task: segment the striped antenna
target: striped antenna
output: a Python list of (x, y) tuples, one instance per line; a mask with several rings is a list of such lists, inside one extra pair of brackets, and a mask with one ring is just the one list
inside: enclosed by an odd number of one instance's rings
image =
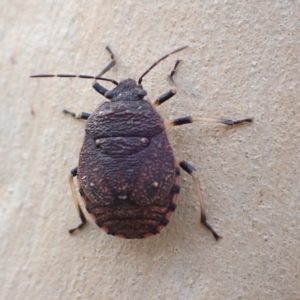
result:
[(81, 75), (63, 74), (59, 74), (55, 75), (51, 74), (40, 74), (38, 75), (31, 75), (30, 78), (42, 78), (55, 77), (72, 78), (76, 78), (91, 79), (107, 81), (111, 82), (116, 85), (118, 85), (118, 82), (112, 79), (102, 77), (86, 75)]
[(184, 46), (182, 47), (181, 47), (165, 55), (158, 60), (147, 69), (142, 75), (139, 79), (138, 82), (139, 85), (141, 85), (142, 80), (144, 76), (160, 62), (165, 59), (169, 56), (180, 51), (185, 49), (189, 47), (188, 46)]

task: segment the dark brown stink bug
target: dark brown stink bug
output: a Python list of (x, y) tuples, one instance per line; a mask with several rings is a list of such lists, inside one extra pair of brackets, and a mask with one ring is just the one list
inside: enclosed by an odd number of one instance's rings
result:
[[(194, 168), (184, 160), (176, 161), (165, 129), (198, 121), (206, 121), (220, 123), (230, 126), (245, 122), (252, 122), (251, 118), (234, 121), (225, 119), (219, 119), (196, 117), (191, 116), (179, 118), (165, 124), (162, 118), (155, 108), (175, 95), (177, 90), (173, 77), (181, 60), (177, 60), (173, 69), (168, 77), (171, 89), (156, 99), (153, 106), (145, 97), (147, 93), (141, 85), (143, 77), (155, 66), (170, 55), (188, 47), (184, 46), (164, 56), (154, 63), (139, 79), (137, 83), (132, 79), (127, 79), (119, 83), (114, 80), (101, 77), (115, 65), (115, 58), (110, 48), (106, 47), (112, 60), (97, 76), (77, 75), (34, 75), (30, 77), (75, 77), (93, 79), (93, 88), (107, 99), (91, 114), (83, 112), (78, 114), (66, 110), (62, 111), (76, 118), (87, 120), (85, 128), (85, 137), (80, 153), (78, 167), (71, 170), (69, 180), (74, 201), (81, 220), (81, 224), (68, 232), (72, 233), (86, 224), (86, 219), (80, 207), (73, 179), (77, 175), (80, 194), (84, 200), (86, 209), (92, 216), (98, 226), (105, 230), (108, 234), (129, 239), (144, 238), (157, 234), (169, 223), (177, 204), (180, 188), (180, 167), (192, 176), (193, 184), (200, 202), (201, 214), (201, 221), (212, 233), (216, 239), (221, 238), (207, 222), (204, 203)], [(97, 80), (109, 81), (116, 85), (115, 89), (108, 90), (99, 84)]]

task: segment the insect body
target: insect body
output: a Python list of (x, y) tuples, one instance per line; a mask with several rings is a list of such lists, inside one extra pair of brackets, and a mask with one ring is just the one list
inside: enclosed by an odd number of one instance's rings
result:
[[(156, 64), (170, 55), (186, 48), (182, 47), (166, 55), (156, 62), (139, 78), (138, 83), (132, 79), (127, 79), (119, 83), (111, 79), (100, 77), (115, 64), (114, 56), (111, 50), (107, 47), (112, 59), (111, 63), (97, 76), (76, 75), (35, 75), (31, 77), (71, 77), (94, 78), (93, 88), (107, 99), (92, 114), (86, 113), (76, 114), (67, 110), (63, 111), (78, 119), (86, 119), (85, 136), (79, 159), (78, 167), (73, 169), (69, 178), (74, 201), (82, 223), (75, 228), (70, 230), (70, 234), (80, 228), (86, 223), (86, 219), (80, 207), (73, 180), (77, 175), (79, 186), (79, 192), (84, 200), (86, 209), (93, 217), (97, 225), (103, 229), (109, 234), (130, 239), (137, 238), (144, 238), (159, 233), (168, 223), (177, 205), (180, 188), (180, 167), (191, 175), (200, 202), (201, 212), (201, 221), (212, 233), (216, 239), (220, 237), (206, 221), (204, 202), (202, 198), (199, 184), (193, 167), (184, 161), (176, 161), (165, 130), (171, 127), (199, 121), (209, 121), (232, 125), (244, 122), (252, 122), (250, 118), (236, 121), (219, 119), (183, 117), (170, 122), (166, 125), (154, 106), (158, 106), (172, 97), (176, 94), (176, 87), (173, 76), (180, 61), (177, 60), (173, 69), (168, 78), (172, 89), (156, 99), (153, 106), (145, 97), (147, 93), (141, 85), (142, 79)], [(99, 84), (96, 80), (104, 80), (113, 82), (117, 86), (110, 91)]]

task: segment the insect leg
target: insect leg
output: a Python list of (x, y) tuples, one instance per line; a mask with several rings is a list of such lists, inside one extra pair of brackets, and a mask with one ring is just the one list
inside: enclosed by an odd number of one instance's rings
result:
[[(106, 46), (106, 50), (110, 53), (111, 61), (96, 77), (100, 77), (110, 70), (116, 63), (116, 61), (114, 57), (114, 55), (109, 46)], [(93, 82), (93, 88), (99, 93), (104, 96), (105, 96), (105, 94), (108, 90), (95, 81), (97, 80), (96, 78)]]
[[(68, 114), (72, 116), (77, 119), (82, 119), (87, 120), (91, 114), (89, 113), (84, 112), (78, 113), (72, 112), (66, 109), (63, 109), (63, 113)], [(105, 101), (102, 101), (100, 105), (101, 105), (107, 100), (103, 100)]]
[(231, 126), (234, 125), (246, 122), (253, 122), (253, 118), (247, 118), (239, 120), (220, 119), (214, 118), (196, 117), (188, 116), (186, 117), (178, 118), (174, 120), (167, 123), (167, 128), (170, 128), (176, 126), (193, 123), (193, 122), (204, 121), (208, 122), (219, 123)]
[(99, 93), (104, 96), (105, 96), (105, 94), (108, 90), (102, 86), (95, 80), (93, 84), (93, 88)]
[(111, 61), (96, 77), (100, 77), (110, 70), (112, 67), (116, 65), (116, 61), (114, 57), (114, 55), (109, 46), (106, 46), (106, 49), (109, 53), (112, 60)]
[(160, 105), (174, 96), (177, 92), (177, 87), (173, 79), (173, 77), (176, 72), (177, 67), (181, 60), (177, 60), (173, 69), (168, 77), (168, 81), (172, 88), (172, 89), (168, 91), (156, 99), (154, 103), (155, 106), (159, 106)]
[(75, 113), (65, 109), (63, 109), (63, 113), (68, 114), (69, 114), (75, 118), (78, 119), (82, 119), (87, 120), (89, 118), (90, 114), (90, 113), (83, 112), (79, 113)]
[(76, 175), (77, 177), (77, 167), (76, 167), (72, 169), (69, 176), (69, 181), (75, 206), (79, 215), (81, 222), (78, 226), (74, 228), (69, 230), (70, 235), (71, 234), (75, 231), (83, 227), (87, 222), (85, 217), (79, 205), (79, 202), (75, 188), (74, 180), (73, 180)]
[(205, 206), (204, 201), (202, 196), (200, 187), (199, 182), (195, 173), (196, 169), (189, 164), (185, 161), (184, 160), (179, 162), (180, 167), (190, 175), (192, 176), (194, 188), (196, 191), (197, 196), (199, 200), (201, 212), (201, 216), (200, 220), (212, 233), (216, 240), (217, 240), (222, 237), (218, 235), (214, 230), (210, 224), (206, 221), (206, 217)]

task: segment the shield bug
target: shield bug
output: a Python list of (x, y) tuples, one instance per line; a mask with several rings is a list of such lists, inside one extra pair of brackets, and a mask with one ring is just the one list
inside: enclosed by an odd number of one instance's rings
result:
[[(81, 222), (78, 226), (68, 231), (71, 233), (83, 227), (87, 221), (80, 207), (74, 183), (74, 177), (78, 178), (79, 192), (85, 203), (86, 210), (91, 214), (98, 226), (105, 230), (108, 234), (129, 239), (149, 237), (158, 233), (169, 223), (177, 204), (180, 190), (180, 168), (187, 172), (192, 178), (201, 209), (201, 221), (212, 233), (216, 239), (221, 238), (209, 224), (206, 219), (205, 207), (195, 169), (190, 164), (183, 160), (176, 160), (167, 136), (166, 129), (198, 121), (206, 121), (220, 123), (231, 126), (239, 123), (252, 122), (252, 117), (235, 121), (223, 119), (196, 117), (182, 117), (169, 122), (165, 123), (155, 108), (171, 98), (176, 94), (177, 88), (173, 77), (181, 60), (177, 60), (167, 79), (172, 88), (156, 99), (153, 104), (144, 97), (148, 94), (141, 84), (144, 76), (161, 61), (170, 56), (188, 47), (184, 46), (165, 55), (158, 60), (145, 71), (137, 82), (132, 79), (127, 79), (119, 83), (115, 80), (101, 77), (116, 64), (114, 55), (110, 48), (106, 47), (111, 57), (111, 61), (97, 76), (81, 75), (34, 75), (30, 77), (75, 77), (93, 79), (93, 88), (107, 99), (97, 107), (93, 113), (75, 113), (68, 110), (62, 111), (76, 118), (86, 120), (84, 141), (80, 153), (78, 166), (71, 170), (69, 178), (72, 194)], [(112, 90), (108, 90), (96, 81), (109, 81), (116, 85)]]

